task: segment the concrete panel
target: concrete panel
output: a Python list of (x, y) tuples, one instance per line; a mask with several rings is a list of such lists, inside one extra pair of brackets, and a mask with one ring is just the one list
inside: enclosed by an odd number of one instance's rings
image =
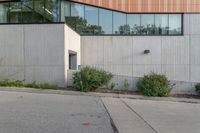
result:
[(120, 36), (122, 37), (117, 36), (115, 37), (113, 37), (112, 52), (112, 64), (116, 64), (117, 65), (121, 64), (125, 65), (127, 64), (131, 65), (133, 62), (132, 57), (133, 59), (133, 51), (132, 47), (133, 47), (132, 41), (132, 37), (126, 37)]
[(25, 79), (24, 76), (24, 67), (20, 66), (0, 66), (0, 80), (8, 79), (12, 79), (14, 80), (16, 79), (22, 81)]
[(65, 55), (65, 62), (66, 60), (65, 65), (69, 64), (68, 63), (68, 58), (69, 54), (68, 56), (69, 49), (71, 51), (73, 51), (77, 53), (77, 69), (79, 64), (80, 66), (81, 62), (81, 44), (80, 46), (81, 40), (80, 35), (75, 32), (70, 28), (66, 25), (64, 26), (65, 28), (65, 35), (64, 33), (65, 39), (65, 53), (66, 53), (68, 54), (66, 54)]
[[(2, 25), (1, 27), (0, 25), (0, 65), (3, 66), (23, 66), (24, 62), (24, 55), (23, 50), (24, 52), (23, 37), (23, 26), (19, 25), (19, 26)], [(16, 32), (13, 32), (14, 31)]]
[(26, 68), (26, 72), (25, 79), (26, 77), (26, 82), (31, 82), (35, 81), (39, 83), (45, 83), (43, 82), (58, 84), (60, 86), (65, 86), (65, 78), (64, 80), (65, 75), (64, 70), (64, 66), (59, 66), (61, 67), (55, 66), (57, 67), (50, 66), (44, 67), (40, 66), (32, 67), (27, 66)]
[(198, 65), (191, 65), (191, 82), (200, 82), (200, 66)]
[(82, 43), (80, 44), (84, 45), (80, 47), (82, 47), (81, 53), (82, 51), (82, 58), (85, 59), (83, 58), (88, 59), (82, 61), (82, 65), (88, 64), (87, 65), (103, 64), (103, 58), (104, 60), (103, 53), (103, 49), (104, 51), (103, 46), (104, 48), (103, 43), (103, 37), (94, 37), (90, 36), (92, 37), (86, 37), (88, 38), (81, 37), (85, 39), (82, 39)]
[(191, 65), (199, 65), (200, 67), (200, 35), (194, 35), (192, 36), (191, 37), (191, 45), (190, 54), (191, 52), (190, 57), (191, 61)]
[(161, 73), (161, 65), (133, 65), (133, 77), (143, 77), (143, 76), (152, 72), (157, 73)]
[[(133, 64), (139, 65), (140, 64), (160, 64), (161, 62), (161, 37), (133, 37)], [(150, 50), (150, 53), (148, 54), (144, 54), (144, 50)]]
[(53, 25), (49, 24), (51, 25), (25, 25), (25, 34), (24, 38), (25, 42), (25, 61), (27, 66), (47, 66), (64, 65), (64, 49), (64, 34), (63, 36), (64, 30), (63, 25)]
[[(104, 60), (104, 64), (111, 64), (112, 66), (113, 62), (112, 64), (113, 54), (113, 49), (112, 51), (113, 45), (113, 37), (111, 36), (104, 36), (104, 54), (103, 52)], [(82, 45), (84, 45), (83, 43)]]
[(200, 14), (189, 14), (190, 16), (190, 34), (193, 35), (200, 35), (200, 24), (199, 26), (200, 20)]
[(185, 81), (189, 81), (190, 77), (189, 71), (190, 71), (189, 65), (162, 65), (162, 73), (167, 76), (170, 80)]
[(162, 56), (162, 63), (160, 64), (166, 64), (170, 65), (175, 64), (189, 64), (189, 36), (173, 36), (169, 36), (167, 37), (162, 37)]
[(128, 76), (130, 76), (131, 77), (133, 73), (132, 70), (133, 72), (132, 65), (128, 65), (124, 64), (122, 65), (112, 65), (112, 70), (109, 72), (111, 72), (115, 75)]
[(172, 94), (195, 94), (193, 95), (197, 94), (195, 92), (195, 87), (196, 83), (192, 82), (187, 82), (175, 81), (171, 81), (171, 84), (175, 84), (175, 85), (172, 90), (171, 93)]
[(183, 18), (184, 20), (183, 19), (184, 24), (183, 22), (184, 26), (184, 35), (190, 35), (191, 27), (190, 20), (190, 16), (192, 15), (188, 14), (184, 14)]

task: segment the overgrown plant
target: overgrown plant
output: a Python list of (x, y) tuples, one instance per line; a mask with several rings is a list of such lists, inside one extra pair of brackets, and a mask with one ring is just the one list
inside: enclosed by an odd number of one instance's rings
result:
[(110, 89), (113, 90), (115, 88), (116, 84), (117, 83), (113, 82), (110, 84)]
[(200, 83), (199, 83), (194, 87), (196, 88), (196, 92), (200, 95)]
[(124, 82), (124, 89), (127, 90), (128, 90), (129, 86), (129, 83), (127, 79), (125, 79)]
[(112, 78), (113, 76), (110, 72), (104, 71), (104, 70), (91, 67), (87, 67), (89, 66), (82, 68), (80, 71), (73, 74), (73, 85), (76, 90), (79, 91), (87, 92), (92, 91), (109, 83), (109, 82)]
[(144, 77), (138, 81), (137, 86), (138, 88), (144, 95), (149, 96), (159, 96), (157, 97), (168, 96), (170, 93), (171, 89), (170, 84), (166, 76), (165, 75), (161, 75), (154, 73), (150, 73), (152, 74), (146, 75)]

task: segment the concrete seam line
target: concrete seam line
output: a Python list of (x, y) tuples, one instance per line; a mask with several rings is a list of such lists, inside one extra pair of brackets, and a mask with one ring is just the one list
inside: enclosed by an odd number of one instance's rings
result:
[(133, 112), (141, 119), (154, 131), (156, 132), (154, 133), (159, 133), (156, 129), (149, 124), (143, 117), (132, 108), (123, 100), (121, 98), (119, 99), (123, 102), (122, 103), (126, 104), (124, 105), (126, 106)]
[(104, 107), (106, 111), (106, 112), (108, 115), (110, 119), (110, 123), (114, 132), (115, 133), (119, 133), (119, 132), (110, 114), (103, 101), (102, 100), (101, 96), (100, 98), (99, 98)]

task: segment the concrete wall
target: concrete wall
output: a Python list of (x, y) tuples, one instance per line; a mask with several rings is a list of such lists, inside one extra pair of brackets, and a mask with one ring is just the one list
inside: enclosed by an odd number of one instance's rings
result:
[[(27, 82), (37, 81), (42, 83), (45, 82), (51, 83), (55, 83), (61, 86), (65, 86), (67, 83), (67, 77), (68, 61), (67, 50), (72, 49), (79, 52), (78, 56), (80, 54), (80, 50), (74, 49), (71, 43), (73, 43), (72, 38), (76, 43), (73, 44), (80, 46), (80, 39), (76, 40), (80, 36), (65, 26), (64, 24), (28, 24), (26, 25), (0, 25), (0, 79), (10, 79), (23, 80)], [(80, 56), (79, 57), (79, 63), (80, 61)], [(66, 37), (68, 41), (66, 41)]]
[[(137, 80), (140, 77), (151, 72), (161, 73), (166, 75), (172, 81), (176, 83), (176, 85), (172, 92), (175, 93), (194, 93), (194, 85), (196, 82), (200, 82), (200, 25), (199, 27), (200, 19), (200, 14), (184, 14), (184, 36), (82, 36), (81, 41), (81, 53), (82, 60), (81, 64), (84, 66), (89, 65), (97, 67), (102, 68), (111, 72), (115, 75), (114, 81), (119, 84), (117, 88), (123, 88), (123, 83), (125, 79), (129, 80), (130, 85), (130, 89), (135, 89)], [(151, 51), (150, 54), (145, 54), (143, 53), (145, 49), (149, 49)]]
[(64, 55), (65, 59), (65, 75), (68, 75), (66, 76), (67, 86), (72, 86), (72, 76), (73, 72), (75, 72), (74, 70), (70, 70), (68, 69), (69, 67), (69, 50), (72, 51), (73, 51), (77, 53), (77, 69), (78, 67), (81, 63), (81, 53), (80, 46), (81, 48), (80, 43), (81, 42), (80, 39), (81, 39), (80, 35), (73, 31), (72, 29), (65, 25), (65, 35), (64, 33), (65, 39), (65, 52), (64, 50), (65, 57)]

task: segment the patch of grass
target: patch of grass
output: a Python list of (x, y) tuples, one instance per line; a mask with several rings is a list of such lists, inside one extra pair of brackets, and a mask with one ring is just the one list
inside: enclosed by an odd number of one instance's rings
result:
[(31, 83), (25, 83), (22, 81), (16, 80), (12, 80), (6, 79), (4, 80), (0, 80), (0, 86), (3, 87), (24, 87), (31, 88), (46, 89), (57, 89), (55, 90), (59, 89), (58, 85), (54, 84), (44, 83), (40, 83), (40, 84), (35, 81)]
[(12, 80), (6, 79), (4, 80), (0, 80), (0, 86), (5, 87), (23, 87), (24, 85), (22, 81), (16, 80)]

